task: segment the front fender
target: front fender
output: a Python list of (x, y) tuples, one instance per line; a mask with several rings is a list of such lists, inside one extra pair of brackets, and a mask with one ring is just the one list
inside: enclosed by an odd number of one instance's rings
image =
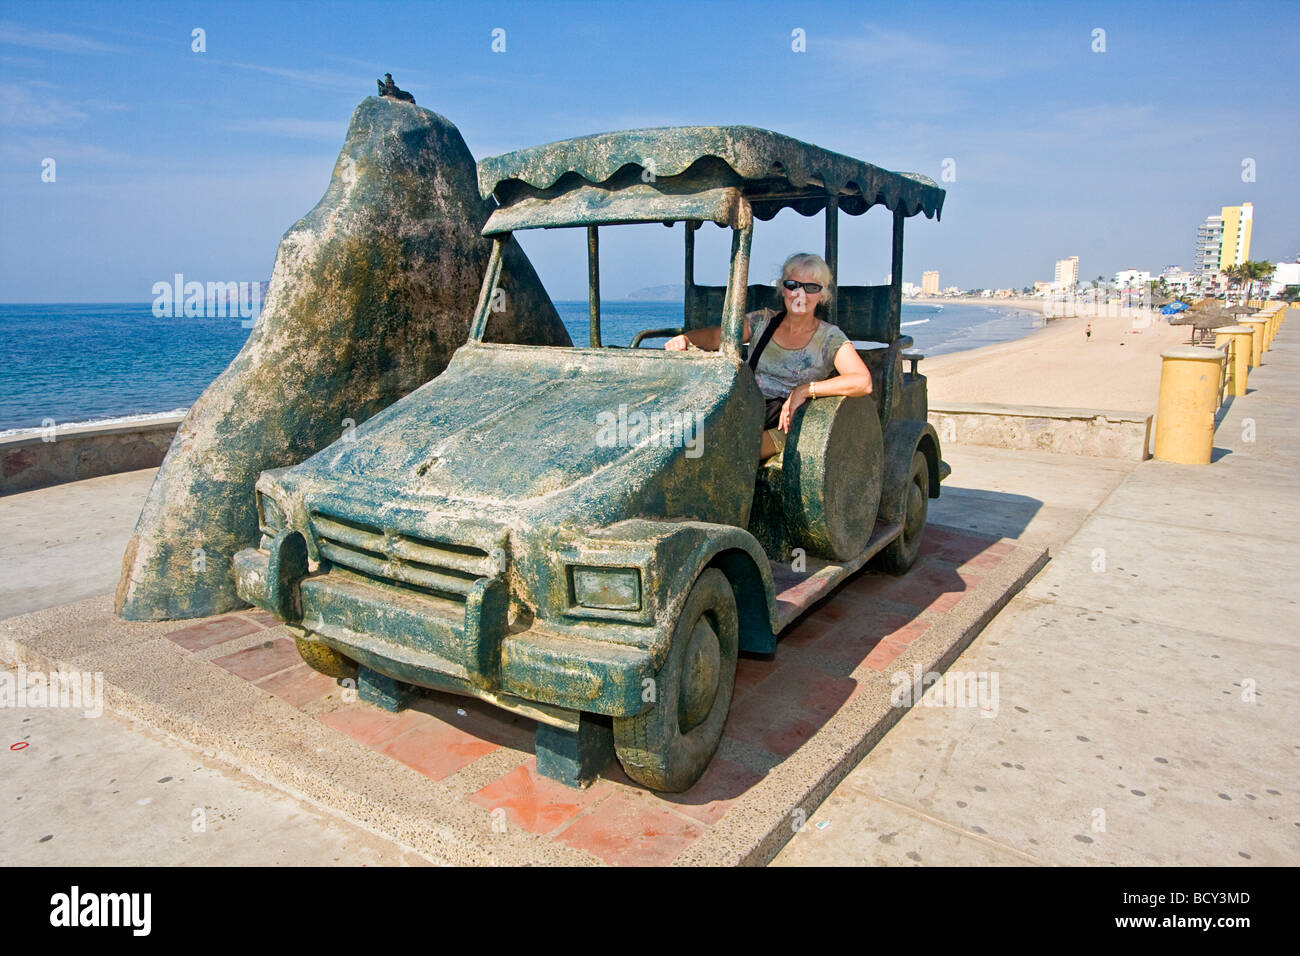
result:
[[(596, 550), (607, 562), (622, 550), (652, 555), (643, 587), (649, 610), (643, 645), (653, 652), (656, 667), (662, 664), (668, 650), (667, 641), (697, 575), (714, 563), (724, 571), (735, 590), (742, 628), (741, 649), (772, 652), (778, 620), (774, 583), (768, 558), (755, 538), (742, 528), (705, 522), (632, 519), (616, 523), (585, 536), (583, 543)], [(590, 551), (575, 542), (563, 557), (567, 560), (580, 560)], [(621, 628), (622, 640), (641, 629)]]
[(885, 434), (885, 451), (880, 513), (879, 518), (886, 522), (897, 523), (903, 520), (906, 497), (904, 493), (910, 473), (913, 456), (919, 450), (926, 456), (929, 475), (930, 498), (938, 498), (940, 491), (940, 471), (941, 452), (937, 432), (928, 422), (908, 420), (890, 422)]

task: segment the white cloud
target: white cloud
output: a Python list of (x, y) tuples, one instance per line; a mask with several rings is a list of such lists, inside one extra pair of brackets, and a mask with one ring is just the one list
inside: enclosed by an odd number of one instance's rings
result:
[(86, 119), (87, 115), (75, 106), (59, 97), (50, 95), (34, 95), (29, 86), (49, 86), (38, 82), (34, 82), (26, 86), (13, 83), (0, 83), (0, 128), (43, 128)]
[(13, 22), (0, 22), (0, 43), (59, 52), (81, 53), (124, 52), (122, 48), (83, 36), (49, 31), (33, 30)]
[(289, 118), (268, 118), (263, 119), (234, 121), (225, 125), (226, 129), (236, 132), (245, 132), (305, 139), (319, 139), (335, 141), (342, 143), (347, 131), (347, 123), (337, 120), (316, 120)]
[[(237, 62), (231, 64), (238, 68), (259, 72), (316, 87), (352, 91), (356, 91), (359, 83), (363, 85), (367, 81), (357, 73), (344, 73), (315, 70), (302, 70)], [(376, 78), (372, 78), (367, 82), (374, 83)]]

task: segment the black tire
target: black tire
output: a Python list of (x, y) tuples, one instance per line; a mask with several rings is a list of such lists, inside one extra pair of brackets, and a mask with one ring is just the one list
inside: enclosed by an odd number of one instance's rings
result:
[(616, 754), (629, 777), (658, 791), (679, 792), (689, 789), (703, 774), (721, 741), (733, 691), (738, 653), (739, 624), (735, 596), (725, 575), (718, 568), (708, 568), (698, 577), (687, 598), (676, 623), (666, 659), (655, 676), (655, 702), (640, 716), (613, 719)]
[(928, 511), (929, 489), (929, 468), (926, 456), (918, 450), (913, 456), (909, 478), (904, 491), (903, 528), (902, 534), (881, 551), (876, 560), (877, 567), (890, 574), (899, 575), (906, 573), (916, 561), (923, 537)]

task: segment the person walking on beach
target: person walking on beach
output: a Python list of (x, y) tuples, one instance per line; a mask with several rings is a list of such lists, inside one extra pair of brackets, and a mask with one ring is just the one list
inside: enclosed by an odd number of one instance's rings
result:
[(1085, 329), (1085, 341), (1090, 343), (1091, 331), (1091, 325), (1092, 324), (1088, 323)]

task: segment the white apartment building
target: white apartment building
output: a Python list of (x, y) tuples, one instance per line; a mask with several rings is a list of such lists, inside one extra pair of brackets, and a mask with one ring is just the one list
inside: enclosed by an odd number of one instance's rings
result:
[(1300, 285), (1300, 262), (1291, 262), (1289, 263), (1277, 263), (1271, 281), (1269, 295), (1280, 295), (1288, 285)]
[(1056, 290), (1070, 292), (1076, 288), (1078, 283), (1078, 272), (1079, 258), (1077, 255), (1056, 261), (1053, 286)]
[(1197, 278), (1194, 273), (1183, 270), (1177, 265), (1165, 266), (1158, 278), (1164, 281), (1171, 294), (1177, 296), (1192, 294), (1196, 290)]
[(1195, 256), (1192, 271), (1200, 280), (1207, 281), (1212, 279), (1219, 273), (1224, 225), (1222, 216), (1210, 216), (1198, 227)]
[(1116, 273), (1113, 280), (1115, 288), (1121, 292), (1140, 292), (1147, 289), (1152, 277), (1150, 272), (1133, 269), (1127, 269)]

